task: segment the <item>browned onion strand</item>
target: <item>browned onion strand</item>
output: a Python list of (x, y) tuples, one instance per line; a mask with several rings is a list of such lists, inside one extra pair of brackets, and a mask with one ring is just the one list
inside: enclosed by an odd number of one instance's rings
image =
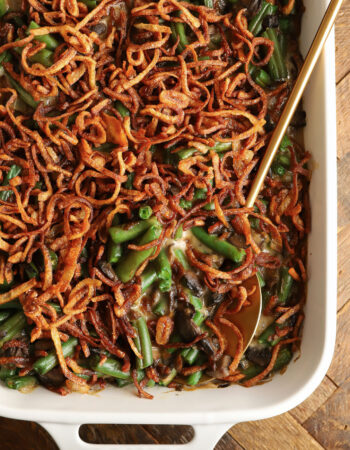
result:
[[(294, 277), (305, 282), (306, 235), (310, 228), (309, 207), (307, 190), (310, 174), (305, 165), (310, 156), (294, 142), (291, 152), (292, 181), (289, 189), (276, 177), (268, 176), (255, 211), (244, 207), (252, 177), (270, 135), (265, 129), (267, 112), (277, 118), (288, 94), (291, 83), (282, 83), (270, 90), (261, 88), (249, 75), (249, 65), (266, 66), (274, 50), (272, 40), (254, 36), (249, 32), (244, 8), (236, 14), (221, 14), (215, 9), (175, 0), (135, 1), (132, 11), (123, 1), (103, 0), (90, 13), (84, 3), (49, 0), (42, 3), (32, 0), (25, 3), (29, 20), (41, 25), (27, 36), (25, 27), (15, 27), (9, 19), (0, 35), (0, 54), (19, 46), (23, 49), (19, 64), (4, 62), (3, 67), (38, 103), (36, 110), (17, 111), (18, 95), (14, 88), (0, 87), (0, 169), (2, 182), (13, 163), (21, 167), (21, 173), (0, 189), (13, 192), (6, 200), (0, 199), (0, 284), (16, 282), (15, 287), (0, 295), (0, 305), (19, 297), (29, 323), (33, 325), (30, 342), (52, 338), (63, 374), (72, 384), (87, 385), (79, 376), (79, 354), (88, 357), (94, 349), (104, 349), (122, 361), (124, 371), (132, 370), (132, 378), (140, 396), (150, 397), (143, 389), (149, 379), (156, 381), (170, 369), (159, 366), (147, 369), (145, 380), (139, 382), (133, 366), (134, 356), (138, 351), (132, 340), (135, 336), (132, 307), (142, 294), (140, 276), (147, 263), (140, 268), (131, 282), (124, 284), (101, 271), (99, 263), (105, 259), (108, 231), (116, 214), (124, 214), (130, 221), (140, 206), (149, 204), (164, 230), (156, 241), (140, 246), (130, 243), (129, 249), (144, 250), (156, 245), (155, 259), (166, 239), (173, 237), (180, 225), (185, 230), (211, 220), (211, 233), (226, 227), (241, 236), (247, 255), (240, 266), (225, 270), (214, 268), (209, 256), (188, 244), (186, 254), (191, 265), (200, 271), (209, 290), (229, 295), (230, 300), (220, 306), (213, 320), (207, 325), (219, 342), (217, 355), (223, 355), (226, 347), (219, 325), (227, 324), (226, 307), (238, 312), (244, 306), (248, 296), (238, 286), (255, 273), (258, 266), (269, 270), (280, 268), (282, 251)], [(272, 296), (265, 310), (285, 320), (296, 314), (296, 323), (285, 336), (298, 338), (302, 319), (303, 295), (298, 304), (280, 310)], [(32, 62), (31, 57), (46, 46), (34, 38), (52, 33), (61, 42), (54, 52), (52, 65), (48, 67)], [(261, 251), (246, 214), (259, 220), (262, 233), (271, 236), (279, 250), (277, 257)], [(180, 54), (169, 23), (184, 23), (191, 39), (189, 45)], [(243, 350), (241, 331), (231, 325), (240, 343), (226, 380), (236, 382), (243, 378), (237, 369)], [(40, 253), (43, 260), (43, 272), (27, 282), (23, 266)], [(70, 335), (79, 338), (79, 351), (65, 360), (61, 344)], [(207, 189), (206, 197), (187, 210), (181, 206), (181, 200), (192, 201), (196, 189)], [(283, 341), (274, 348), (270, 364), (251, 384), (258, 382), (271, 372)], [(33, 362), (27, 358), (1, 358), (1, 363), (26, 368)], [(163, 348), (188, 348), (208, 335), (204, 333), (189, 343), (166, 343)], [(185, 376), (215, 363), (211, 362), (181, 370)], [(221, 43), (214, 48), (209, 45), (213, 31), (221, 34)], [(230, 148), (221, 154), (214, 150), (217, 143), (231, 143)], [(183, 149), (195, 149), (187, 159), (176, 159)], [(123, 118), (116, 105), (117, 100), (131, 112)], [(58, 254), (57, 270), (53, 270), (49, 250)], [(58, 314), (47, 302), (59, 303), (63, 314)], [(290, 0), (283, 8), (288, 15), (295, 2)], [(134, 177), (131, 189), (125, 185), (131, 173)], [(88, 385), (105, 383), (92, 377)], [(203, 208), (210, 201), (215, 207), (214, 211)], [(111, 144), (108, 152), (98, 149), (105, 144)], [(268, 211), (261, 198), (269, 199)], [(57, 388), (63, 396), (69, 388)], [(272, 97), (275, 101), (274, 108), (268, 109)], [(10, 346), (22, 346), (16, 339)]]

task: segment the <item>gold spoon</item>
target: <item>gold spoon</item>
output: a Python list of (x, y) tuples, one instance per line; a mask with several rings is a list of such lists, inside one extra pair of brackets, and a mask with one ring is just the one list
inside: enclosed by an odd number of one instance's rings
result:
[[(320, 55), (329, 34), (333, 25), (337, 14), (342, 4), (343, 0), (331, 0), (303, 64), (294, 86), (273, 133), (257, 173), (251, 187), (245, 207), (253, 207), (268, 172), (295, 111), (300, 101), (306, 86)], [(243, 334), (244, 346), (244, 352), (254, 337), (261, 316), (262, 302), (261, 290), (257, 276), (255, 275), (243, 283), (249, 293), (255, 286), (255, 290), (249, 298), (250, 305), (244, 308), (237, 314), (227, 315), (227, 318), (237, 325)], [(228, 352), (231, 356), (235, 355), (237, 343), (236, 337), (230, 328), (226, 326), (220, 327), (228, 342)]]

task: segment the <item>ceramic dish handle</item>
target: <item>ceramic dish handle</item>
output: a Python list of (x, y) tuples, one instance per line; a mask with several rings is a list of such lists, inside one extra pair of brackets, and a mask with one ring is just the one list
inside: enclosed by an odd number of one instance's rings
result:
[(172, 445), (142, 444), (138, 445), (132, 444), (90, 444), (82, 441), (79, 435), (80, 424), (65, 424), (49, 423), (40, 423), (49, 433), (54, 439), (60, 450), (143, 450), (141, 449), (150, 450), (180, 450), (212, 450), (223, 435), (233, 424), (223, 424), (197, 425), (193, 426), (194, 430), (194, 437), (189, 443), (185, 444)]

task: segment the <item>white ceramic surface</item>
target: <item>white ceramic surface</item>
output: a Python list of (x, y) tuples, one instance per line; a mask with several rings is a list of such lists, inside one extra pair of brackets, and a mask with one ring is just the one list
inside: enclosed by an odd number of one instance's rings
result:
[[(40, 422), (53, 436), (62, 450), (102, 448), (115, 449), (122, 446), (102, 446), (85, 444), (78, 437), (79, 424), (86, 423), (149, 424), (189, 424), (195, 426), (195, 439), (181, 449), (209, 450), (232, 424), (244, 421), (262, 419), (280, 414), (296, 406), (308, 397), (320, 383), (328, 368), (333, 354), (336, 327), (337, 279), (336, 237), (337, 233), (336, 144), (335, 78), (334, 73), (334, 37), (332, 33), (304, 96), (304, 104), (307, 114), (307, 126), (305, 132), (305, 146), (312, 153), (315, 167), (311, 184), (312, 230), (309, 240), (308, 268), (310, 276), (301, 356), (296, 362), (292, 362), (284, 375), (278, 375), (269, 383), (248, 389), (238, 386), (231, 386), (225, 389), (170, 392), (161, 388), (152, 389), (156, 399), (151, 401), (137, 398), (132, 391), (110, 387), (97, 395), (82, 395), (74, 393), (66, 397), (61, 397), (41, 388), (28, 395), (24, 395), (0, 385), (0, 416)], [(306, 10), (303, 21), (302, 50), (305, 55), (328, 4), (328, 0), (304, 0)], [(129, 449), (142, 447), (163, 450), (165, 446), (124, 446)], [(170, 446), (177, 450), (180, 446)]]

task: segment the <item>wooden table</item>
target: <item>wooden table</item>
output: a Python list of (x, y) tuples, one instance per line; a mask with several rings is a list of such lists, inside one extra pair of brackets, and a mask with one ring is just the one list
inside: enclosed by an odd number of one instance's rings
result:
[[(336, 66), (338, 129), (338, 161), (339, 189), (338, 247), (339, 251), (338, 276), (339, 281), (338, 292), (338, 331), (335, 355), (331, 366), (322, 383), (313, 395), (297, 408), (283, 415), (267, 420), (239, 424), (231, 428), (216, 446), (216, 450), (236, 450), (240, 449), (253, 450), (275, 450), (350, 449), (350, 336), (347, 328), (350, 323), (350, 237), (350, 186), (348, 179), (350, 164), (350, 30), (350, 0), (345, 0), (336, 24)], [(192, 428), (187, 426), (156, 426), (86, 425), (81, 428), (81, 435), (87, 442), (102, 443), (160, 443), (167, 444), (188, 442), (193, 434)], [(5, 450), (57, 450), (57, 447), (49, 435), (38, 424), (0, 418), (0, 449)]]

